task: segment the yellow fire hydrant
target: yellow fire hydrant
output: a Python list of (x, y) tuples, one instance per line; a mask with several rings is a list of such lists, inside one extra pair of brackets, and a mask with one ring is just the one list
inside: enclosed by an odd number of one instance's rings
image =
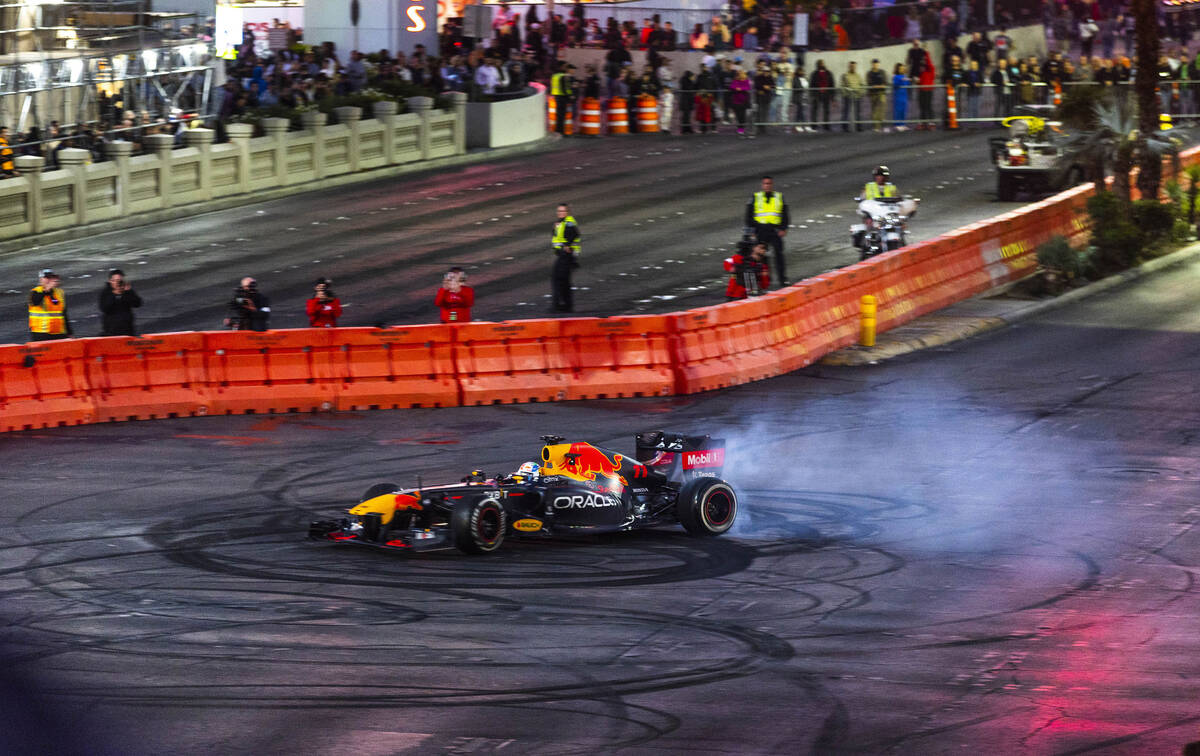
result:
[(876, 297), (872, 295), (863, 295), (860, 301), (860, 345), (866, 347), (874, 347), (876, 338), (877, 306)]

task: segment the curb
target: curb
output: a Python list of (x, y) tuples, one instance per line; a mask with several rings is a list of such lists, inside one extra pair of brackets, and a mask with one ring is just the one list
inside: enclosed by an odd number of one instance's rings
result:
[(189, 218), (237, 207), (245, 207), (290, 196), (322, 191), (351, 184), (362, 183), (416, 173), (506, 158), (559, 146), (561, 138), (556, 134), (550, 134), (540, 139), (526, 143), (423, 161), (350, 173), (252, 193), (231, 195), (186, 206), (165, 208), (95, 223), (9, 239), (0, 242), (0, 255), (28, 252), (41, 246), (119, 231), (182, 218)]
[[(1005, 327), (1098, 294), (1166, 269), (1200, 257), (1200, 242), (1196, 242), (1175, 252), (1146, 262), (1136, 267), (1049, 299), (1018, 306), (1001, 316), (985, 317), (957, 316), (950, 314), (931, 314), (905, 324), (890, 332), (892, 336), (874, 347), (850, 346), (832, 353), (819, 360), (819, 364), (833, 366), (854, 366), (873, 365), (879, 362), (926, 349), (947, 345)], [(996, 295), (1012, 285), (1006, 285), (974, 297), (978, 299)], [(941, 312), (951, 312), (952, 306)]]

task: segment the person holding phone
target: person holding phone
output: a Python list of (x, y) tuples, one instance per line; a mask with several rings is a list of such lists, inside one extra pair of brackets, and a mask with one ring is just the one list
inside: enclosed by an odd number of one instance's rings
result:
[(99, 293), (99, 308), (101, 312), (102, 336), (135, 336), (133, 309), (140, 307), (143, 302), (141, 298), (135, 291), (120, 269), (112, 269), (109, 274), (107, 284)]

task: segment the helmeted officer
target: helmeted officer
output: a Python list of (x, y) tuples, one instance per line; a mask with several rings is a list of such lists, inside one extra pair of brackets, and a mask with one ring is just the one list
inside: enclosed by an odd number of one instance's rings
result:
[(786, 264), (783, 253), (783, 239), (786, 235), (790, 221), (789, 210), (781, 193), (774, 191), (772, 176), (762, 176), (762, 190), (755, 193), (746, 207), (745, 218), (745, 226), (754, 229), (756, 240), (766, 244), (773, 250), (776, 271), (781, 286), (787, 285)]
[(551, 95), (555, 98), (556, 118), (555, 131), (565, 136), (565, 123), (566, 115), (573, 107), (575, 99), (574, 84), (572, 73), (575, 69), (573, 65), (564, 64), (561, 70), (551, 76)]
[(887, 166), (881, 165), (876, 168), (873, 174), (873, 180), (865, 185), (862, 195), (862, 200), (874, 200), (899, 196), (897, 187), (890, 182), (890, 172)]
[(66, 310), (65, 294), (59, 285), (60, 278), (52, 269), (42, 269), (39, 274), (39, 285), (31, 290), (28, 300), (28, 309), (30, 341), (38, 341), (60, 339), (71, 336), (71, 329)]
[(581, 236), (577, 222), (570, 213), (569, 205), (565, 203), (556, 206), (557, 221), (554, 225), (552, 243), (555, 259), (552, 271), (552, 312), (573, 312), (573, 295), (571, 281), (571, 273), (573, 269), (579, 267), (578, 258)]

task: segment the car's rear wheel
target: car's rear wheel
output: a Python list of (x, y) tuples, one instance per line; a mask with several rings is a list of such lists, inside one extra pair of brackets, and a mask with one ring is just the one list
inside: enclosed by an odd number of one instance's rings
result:
[(729, 484), (717, 478), (698, 478), (686, 484), (680, 492), (676, 505), (677, 515), (684, 528), (691, 534), (697, 536), (713, 536), (723, 534), (731, 528), (736, 517), (738, 506), (737, 495)]
[(472, 554), (481, 554), (493, 552), (499, 548), (503, 542), (507, 527), (507, 513), (497, 500), (490, 499), (478, 499), (471, 501), (461, 501), (456, 505), (451, 518), (451, 525), (455, 546), (464, 552)]

